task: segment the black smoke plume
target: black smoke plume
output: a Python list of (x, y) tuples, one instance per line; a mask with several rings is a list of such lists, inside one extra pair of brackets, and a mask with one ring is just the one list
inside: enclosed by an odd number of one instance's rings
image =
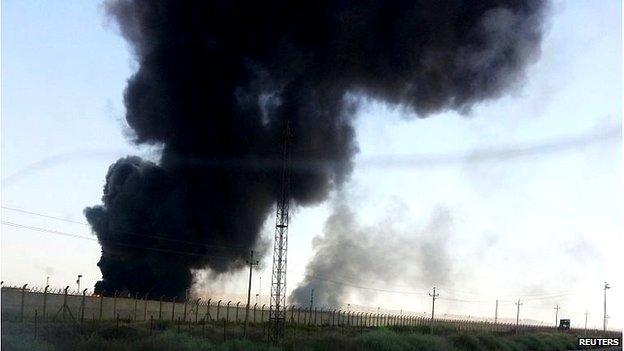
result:
[(325, 200), (330, 190), (343, 183), (352, 171), (352, 157), (357, 151), (352, 120), (361, 96), (404, 106), (423, 117), (431, 113), (452, 109), (464, 112), (480, 100), (496, 98), (522, 78), (526, 68), (539, 54), (545, 4), (539, 0), (417, 1), (246, 1), (112, 0), (104, 4), (131, 47), (139, 67), (128, 82), (124, 95), (127, 122), (134, 132), (135, 143), (162, 145), (162, 156), (157, 164), (132, 157), (120, 159), (108, 169), (102, 204), (84, 210), (103, 248), (99, 265), (104, 278), (95, 285), (97, 291), (180, 295), (193, 281), (191, 269), (207, 267), (218, 273), (237, 268), (257, 243), (260, 229), (278, 197), (281, 135), (287, 120), (292, 130), (292, 200), (301, 206)]

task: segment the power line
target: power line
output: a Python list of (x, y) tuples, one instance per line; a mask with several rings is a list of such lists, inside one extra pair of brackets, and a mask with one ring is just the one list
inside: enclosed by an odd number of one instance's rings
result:
[(150, 247), (130, 244), (112, 240), (91, 238), (71, 233), (44, 228), (32, 226), (1, 220), (0, 223), (6, 225), (18, 228), (26, 229), (39, 232), (69, 237), (98, 242), (103, 242), (110, 243), (115, 245), (135, 248), (154, 251), (184, 255), (213, 258), (230, 260), (230, 258), (223, 256), (208, 255), (190, 252)]
[[(426, 295), (427, 293), (420, 291), (389, 289), (378, 288), (366, 286), (352, 282), (347, 282), (333, 279), (323, 276), (304, 273), (302, 276), (315, 280), (324, 281), (334, 284), (346, 286), (353, 288), (386, 293), (409, 295)], [(161, 252), (219, 259), (232, 260), (228, 257), (215, 255), (208, 255), (184, 251), (149, 247), (130, 244), (112, 240), (103, 239), (99, 239), (100, 242), (105, 242), (121, 246)], [(1, 220), (2, 224), (35, 231), (97, 242), (97, 239), (80, 235), (51, 229), (32, 226)], [(505, 296), (521, 296), (528, 301), (552, 299), (574, 294), (571, 292), (562, 292), (558, 293), (529, 295), (502, 295)], [(11, 207), (5, 206), (0, 206), (4, 209), (54, 219), (71, 222), (77, 224), (88, 225), (88, 223), (80, 222)], [(442, 300), (478, 304), (484, 304), (492, 301), (492, 299), (466, 299), (447, 297), (438, 297)], [(180, 240), (172, 239), (167, 240), (185, 243), (190, 243), (210, 247), (223, 247), (218, 245), (207, 245)], [(168, 239), (152, 236), (148, 236), (153, 239)], [(510, 300), (498, 300), (501, 302), (514, 302)], [(352, 277), (341, 276), (352, 281)], [(444, 289), (444, 291), (453, 292), (452, 290)], [(479, 293), (470, 293), (476, 296)]]
[(22, 213), (52, 219), (59, 220), (71, 223), (77, 224), (84, 225), (88, 226), (89, 224), (85, 222), (71, 220), (71, 219), (62, 218), (44, 214), (33, 212), (26, 210), (21, 209), (2, 205), (1, 208), (4, 209)]
[(560, 297), (572, 295), (575, 293), (573, 292), (564, 292), (562, 293), (553, 294), (549, 295), (545, 295), (540, 297), (528, 298), (524, 298), (523, 300), (527, 301), (544, 300), (560, 298)]
[[(243, 247), (235, 246), (231, 246), (208, 244), (184, 240), (151, 235), (125, 231), (121, 231), (109, 230), (110, 232), (120, 234), (125, 234), (129, 235), (145, 237), (153, 239), (176, 242), (205, 247), (212, 247), (230, 249), (244, 249)], [(53, 219), (86, 226), (91, 227), (89, 223), (78, 221), (68, 219), (54, 216), (31, 211), (21, 209), (2, 205), (1, 208), (8, 210), (17, 212), (41, 217), (46, 218)]]
[[(309, 274), (310, 273), (301, 273), (298, 275), (314, 280), (325, 281), (339, 285), (342, 285), (360, 289), (377, 291), (381, 292), (411, 295), (428, 295), (424, 292), (392, 289), (386, 289), (363, 286), (353, 282), (354, 281), (348, 282), (332, 279), (325, 276)], [(508, 295), (511, 296), (519, 296), (521, 297), (534, 296), (538, 297), (524, 299), (530, 301), (534, 300), (556, 298), (573, 294), (573, 292), (565, 292), (561, 293), (557, 293), (537, 295)], [(450, 301), (453, 301), (469, 303), (476, 303), (481, 304), (490, 303), (495, 300), (495, 298), (489, 299), (480, 299), (476, 300), (470, 299), (463, 299), (447, 297), (439, 297), (439, 299)], [(498, 300), (501, 302), (515, 302), (512, 300)], [(341, 276), (344, 278), (351, 279), (350, 277)]]
[[(573, 294), (575, 292), (569, 291), (562, 291), (564, 292), (548, 293), (532, 294), (528, 295), (508, 294), (496, 295), (499, 297), (520, 297), (524, 298), (528, 300), (545, 298), (556, 297), (564, 296)], [(452, 290), (441, 288), (443, 289), (437, 288), (441, 291), (445, 291), (453, 295), (463, 295), (482, 296), (482, 293), (470, 292), (461, 292), (456, 290)], [(505, 302), (515, 302), (515, 300), (499, 300)]]
[(404, 291), (384, 289), (357, 285), (347, 282), (333, 280), (319, 275), (304, 274), (303, 276), (307, 277), (312, 279), (310, 280), (317, 280), (324, 281), (332, 283), (339, 285), (347, 286), (360, 289), (389, 293), (393, 293), (411, 295), (426, 295), (426, 293), (414, 291)]

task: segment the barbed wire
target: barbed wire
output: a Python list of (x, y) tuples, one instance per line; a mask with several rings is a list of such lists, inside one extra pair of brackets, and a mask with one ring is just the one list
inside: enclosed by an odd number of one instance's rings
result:
[[(419, 291), (403, 290), (413, 288), (412, 286), (396, 287), (391, 289), (379, 288), (367, 286), (363, 286), (364, 281), (360, 278), (355, 279), (350, 277), (335, 275), (331, 277), (326, 277), (318, 275), (314, 275), (307, 272), (299, 275), (316, 280), (325, 281), (334, 284), (346, 286), (353, 288), (380, 292), (385, 293), (412, 295), (427, 295), (427, 292)], [(486, 299), (480, 299), (458, 298), (454, 296), (461, 295), (482, 296), (482, 293), (461, 291), (438, 286), (439, 290), (447, 292), (452, 297), (441, 297), (442, 300), (478, 304), (491, 303), (494, 299), (500, 302), (513, 302), (516, 300), (510, 300), (500, 299), (493, 297)], [(100, 242), (106, 242), (117, 245), (174, 254), (205, 257), (213, 259), (232, 260), (232, 258), (224, 256), (203, 254), (194, 252), (148, 247), (140, 245), (128, 244), (123, 242), (103, 239), (99, 239)], [(536, 294), (531, 295), (519, 294), (510, 294), (496, 295), (499, 297), (509, 297), (520, 298), (526, 301), (554, 299), (574, 294), (574, 292), (568, 291), (563, 292)], [(85, 240), (98, 241), (97, 239), (60, 231), (37, 227), (6, 221), (2, 221), (3, 224), (26, 229), (53, 234), (67, 236)], [(207, 247), (212, 247), (234, 249), (241, 248), (234, 246), (213, 245), (143, 234), (126, 232), (120, 231), (119, 233), (149, 237), (156, 240), (163, 240)], [(1, 208), (26, 214), (88, 226), (90, 225), (85, 222), (76, 221), (55, 216), (8, 206), (2, 205)], [(377, 281), (377, 283), (388, 284), (385, 282)], [(373, 280), (367, 280), (368, 284)], [(337, 281), (335, 278), (342, 279)]]

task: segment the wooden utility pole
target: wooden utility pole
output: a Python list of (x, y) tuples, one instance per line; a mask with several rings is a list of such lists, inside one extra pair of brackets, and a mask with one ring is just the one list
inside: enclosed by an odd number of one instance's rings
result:
[(253, 250), (251, 250), (250, 254), (250, 258), (247, 262), (248, 265), (249, 263), (249, 274), (248, 291), (245, 318), (243, 335), (245, 338), (246, 334), (246, 331), (247, 327), (250, 302), (251, 286), (252, 278), (253, 266), (259, 265), (259, 261), (254, 261), (253, 258)]
[(557, 304), (554, 308), (556, 311), (555, 323), (555, 327), (559, 326), (558, 325), (558, 312), (560, 308), (561, 307)]
[(436, 288), (434, 285), (433, 289), (433, 293), (429, 293), (429, 297), (430, 295), (432, 298), (432, 307), (431, 324), (430, 329), (431, 327), (431, 332), (433, 335), (433, 329), (435, 310), (435, 301), (436, 299), (439, 295), (439, 293), (436, 293)]
[(498, 315), (498, 300), (497, 298), (495, 305), (495, 315), (494, 321), (495, 325), (497, 323)]
[(519, 318), (520, 306), (524, 305), (523, 304), (519, 298), (518, 301), (515, 303), (517, 307), (517, 314), (516, 325), (517, 329), (519, 325)]
[(607, 316), (606, 294), (607, 289), (610, 289), (610, 285), (606, 282), (604, 284), (604, 304), (603, 323), (603, 332), (606, 332)]

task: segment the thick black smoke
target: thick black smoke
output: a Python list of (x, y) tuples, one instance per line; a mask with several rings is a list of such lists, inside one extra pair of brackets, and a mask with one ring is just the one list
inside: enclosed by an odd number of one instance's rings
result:
[(193, 282), (190, 269), (208, 267), (219, 273), (237, 267), (258, 240), (258, 234), (279, 193), (280, 138), (287, 120), (292, 128), (292, 200), (302, 205), (323, 201), (331, 189), (347, 180), (352, 168), (352, 157), (357, 151), (352, 121), (359, 95), (406, 106), (421, 116), (448, 109), (467, 111), (475, 102), (496, 97), (521, 79), (527, 66), (539, 53), (545, 3), (536, 0), (420, 1), (247, 1), (113, 0), (105, 2), (108, 13), (115, 19), (132, 48), (139, 66), (125, 90), (126, 119), (138, 143), (163, 145), (162, 157), (157, 165), (132, 156), (119, 160), (109, 168), (102, 205), (84, 210), (102, 246), (101, 269), (104, 279), (97, 283), (96, 290), (178, 295)]

